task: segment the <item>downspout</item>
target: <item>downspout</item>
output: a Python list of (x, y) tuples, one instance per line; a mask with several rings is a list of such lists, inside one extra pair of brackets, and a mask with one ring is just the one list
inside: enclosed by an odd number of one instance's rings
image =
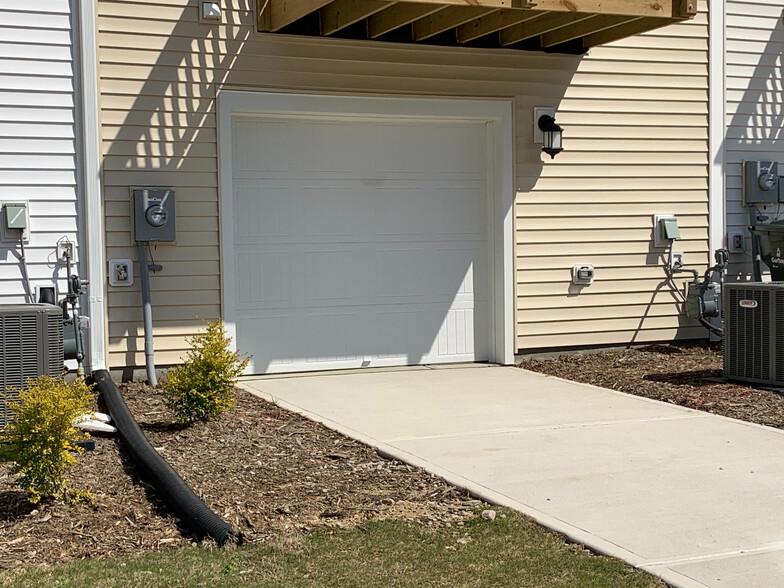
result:
[[(709, 253), (728, 246), (725, 242), (726, 228), (725, 203), (726, 199), (725, 178), (725, 138), (726, 134), (725, 121), (726, 106), (725, 85), (725, 7), (724, 0), (709, 0), (709, 92), (708, 96), (709, 118), (709, 167), (708, 171), (709, 191)], [(713, 327), (720, 327), (720, 317), (713, 320)], [(711, 340), (716, 341), (720, 339), (712, 332)], [(724, 272), (719, 278), (723, 282)]]
[(101, 162), (97, 60), (96, 9), (94, 0), (81, 0), (78, 4), (77, 40), (79, 56), (79, 99), (76, 104), (81, 106), (81, 149), (76, 149), (81, 155), (82, 186), (83, 202), (81, 231), (83, 247), (82, 261), (86, 263), (87, 276), (90, 285), (85, 307), (89, 318), (87, 365), (88, 372), (105, 369), (106, 353), (106, 329), (104, 255), (104, 232), (101, 177)]

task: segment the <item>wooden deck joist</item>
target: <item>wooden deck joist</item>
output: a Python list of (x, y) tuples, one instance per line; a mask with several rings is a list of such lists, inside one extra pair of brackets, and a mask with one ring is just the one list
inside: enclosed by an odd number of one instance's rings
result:
[(526, 48), (552, 51), (579, 52), (629, 36), (692, 18), (697, 13), (697, 0), (409, 0), (402, 2), (391, 0), (265, 0), (257, 3), (259, 30), (323, 36), (336, 35), (360, 38), (415, 42), (424, 41), (456, 45), (477, 43), (486, 47), (522, 46)]

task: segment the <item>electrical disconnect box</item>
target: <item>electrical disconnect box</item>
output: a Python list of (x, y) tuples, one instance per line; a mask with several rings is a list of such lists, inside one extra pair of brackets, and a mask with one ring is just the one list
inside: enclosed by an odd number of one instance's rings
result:
[(6, 203), (4, 207), (5, 209), (5, 214), (6, 228), (22, 230), (27, 228), (27, 208), (26, 203)]
[(774, 161), (745, 161), (743, 164), (743, 184), (744, 204), (763, 203), (774, 203), (779, 201), (779, 188), (778, 163)]
[(174, 242), (176, 237), (175, 210), (175, 192), (169, 189), (161, 188), (149, 189), (132, 189), (132, 196), (134, 204), (134, 235), (137, 242), (159, 241), (168, 242)]
[(9, 243), (13, 242), (18, 243), (21, 237), (25, 242), (29, 242), (30, 230), (30, 226), (29, 217), (30, 213), (28, 203), (23, 201), (11, 202), (0, 202), (0, 242)]
[(677, 220), (673, 214), (655, 214), (653, 219), (654, 223), (653, 235), (655, 248), (663, 248), (667, 247), (676, 239), (681, 237)]

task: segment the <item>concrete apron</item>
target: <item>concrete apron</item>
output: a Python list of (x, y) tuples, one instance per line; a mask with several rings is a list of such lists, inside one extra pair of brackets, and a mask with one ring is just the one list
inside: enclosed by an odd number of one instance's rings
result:
[(784, 431), (765, 427), (514, 368), (476, 365), (447, 368), (417, 368), (245, 379), (240, 387), (375, 447), (382, 453), (423, 468), (490, 502), (519, 510), (546, 526), (598, 552), (617, 557), (654, 574), (673, 586), (780, 587), (784, 573)]

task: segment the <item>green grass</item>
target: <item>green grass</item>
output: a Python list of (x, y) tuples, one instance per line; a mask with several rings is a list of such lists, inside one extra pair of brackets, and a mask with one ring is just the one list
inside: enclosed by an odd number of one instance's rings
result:
[(658, 580), (617, 560), (593, 555), (578, 546), (565, 544), (559, 536), (545, 531), (521, 515), (499, 509), (505, 516), (492, 521), (478, 519), (456, 526), (436, 530), (400, 521), (373, 522), (360, 529), (340, 533), (282, 537), (267, 544), (248, 545), (234, 550), (212, 550), (196, 547), (136, 557), (86, 560), (46, 569), (33, 566), (0, 574), (0, 586), (17, 588), (62, 587), (140, 588), (167, 587), (326, 587), (357, 588), (424, 587), (592, 587), (600, 588), (664, 586)]

